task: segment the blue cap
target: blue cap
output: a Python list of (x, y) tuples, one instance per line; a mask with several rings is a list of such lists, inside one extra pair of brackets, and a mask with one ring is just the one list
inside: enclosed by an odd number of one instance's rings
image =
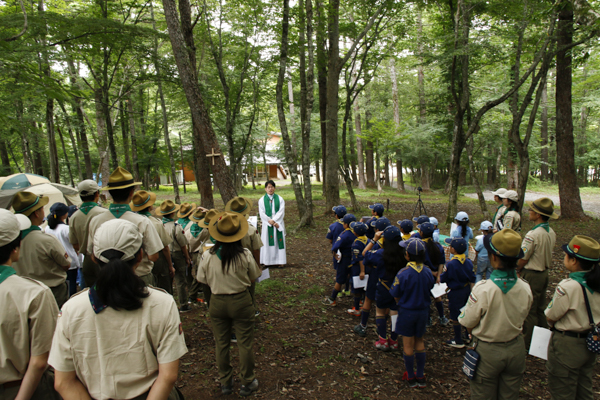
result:
[(357, 236), (362, 236), (366, 234), (368, 230), (368, 228), (366, 224), (362, 222), (359, 221), (355, 221), (350, 223), (350, 227), (354, 232)]
[(413, 218), (413, 222), (416, 222), (419, 226), (419, 224), (428, 223), (429, 221), (429, 217), (425, 215), (421, 215), (421, 216)]
[(469, 221), (469, 217), (467, 213), (462, 211), (460, 212), (458, 212), (455, 218), (455, 220), (463, 222), (467, 222)]
[(372, 222), (371, 221), (371, 226), (375, 228), (379, 231), (382, 231), (392, 224), (391, 223), (388, 218), (383, 217), (382, 218), (378, 218), (378, 219)]
[(50, 208), (50, 213), (54, 215), (55, 218), (61, 217), (69, 212), (69, 208), (66, 204), (58, 202), (59, 203), (54, 203)]
[(383, 236), (386, 241), (389, 241), (401, 235), (400, 229), (398, 227), (391, 225), (389, 225), (389, 226), (385, 228), (383, 232)]
[(338, 205), (333, 207), (332, 210), (339, 218), (342, 218), (345, 214), (346, 216), (347, 211), (346, 207), (342, 205)]
[(352, 214), (345, 214), (342, 219), (342, 222), (348, 224), (348, 225), (352, 222), (356, 221), (356, 217)]
[(493, 226), (491, 222), (486, 220), (481, 223), (480, 228), (481, 231), (487, 231), (493, 228)]
[(78, 209), (79, 208), (75, 205), (72, 205), (68, 207), (68, 216), (71, 217)]
[(428, 222), (418, 225), (418, 228), (422, 233), (425, 238), (430, 237), (431, 237), (435, 229), (434, 225)]
[(382, 215), (384, 211), (384, 207), (383, 204), (379, 203), (376, 203), (372, 205), (369, 205), (369, 208), (374, 211), (379, 215)]
[(421, 239), (415, 238), (411, 238), (406, 240), (399, 243), (401, 247), (405, 248), (407, 253), (414, 255), (418, 255), (420, 253), (424, 253), (426, 250), (425, 244)]
[(403, 220), (401, 220), (397, 221), (398, 224), (403, 231), (407, 233), (413, 230), (413, 223), (411, 220), (405, 219)]
[(439, 225), (439, 224), (438, 220), (434, 217), (430, 217), (429, 220), (429, 222), (435, 226)]
[(466, 252), (467, 248), (467, 243), (465, 239), (461, 238), (447, 238), (443, 240), (454, 249), (455, 249), (458, 254), (462, 254)]

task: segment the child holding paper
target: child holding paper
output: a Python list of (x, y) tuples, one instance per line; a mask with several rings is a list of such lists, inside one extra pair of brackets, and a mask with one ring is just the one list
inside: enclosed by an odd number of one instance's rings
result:
[(467, 243), (465, 239), (461, 238), (448, 238), (444, 241), (450, 245), (450, 251), (453, 256), (450, 261), (447, 262), (441, 275), (440, 281), (447, 283), (449, 289), (448, 296), (450, 315), (454, 331), (454, 338), (445, 342), (448, 346), (456, 348), (464, 348), (465, 345), (461, 335), (461, 326), (458, 322), (458, 317), (460, 314), (460, 310), (466, 303), (468, 299), (473, 285), (475, 281), (475, 276), (473, 272), (473, 264), (471, 260), (466, 257), (465, 252), (467, 248)]
[[(354, 214), (346, 214), (342, 219), (344, 230), (333, 244), (331, 251), (338, 262), (336, 273), (336, 282), (334, 288), (330, 297), (323, 300), (323, 305), (333, 306), (337, 306), (337, 295), (342, 290), (342, 286), (347, 282), (352, 253), (351, 248), (355, 238), (354, 234), (350, 228), (350, 223), (356, 221)], [(339, 251), (341, 255), (336, 254)]]
[[(358, 277), (361, 281), (365, 279), (365, 270), (362, 264), (363, 257), (362, 253), (368, 240), (366, 234), (369, 228), (364, 223), (355, 221), (350, 223), (350, 228), (356, 237), (352, 245), (352, 251), (351, 270), (352, 278)], [(352, 280), (352, 290), (354, 294), (354, 301), (353, 308), (346, 311), (353, 316), (361, 316), (360, 305), (360, 301), (365, 292), (365, 288), (356, 288)]]

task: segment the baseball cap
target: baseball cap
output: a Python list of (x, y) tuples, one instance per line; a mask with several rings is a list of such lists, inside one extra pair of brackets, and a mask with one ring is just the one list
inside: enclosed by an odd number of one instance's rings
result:
[(467, 213), (462, 211), (456, 214), (455, 220), (465, 222), (465, 221), (467, 222), (469, 221), (469, 217)]
[(429, 222), (435, 226), (439, 225), (439, 224), (438, 220), (434, 217), (430, 217), (429, 220)]
[(371, 222), (371, 226), (378, 230), (379, 231), (386, 229), (389, 225), (390, 227), (391, 223), (388, 218), (383, 217)]
[(395, 226), (391, 225), (389, 225), (389, 226), (385, 228), (383, 232), (383, 236), (386, 241), (390, 241), (396, 237), (402, 236), (399, 228)]
[(506, 198), (512, 201), (518, 202), (518, 194), (516, 191), (512, 190), (509, 190), (504, 193), (499, 195), (500, 198)]
[(53, 204), (50, 208), (50, 213), (56, 218), (60, 217), (66, 214), (68, 214), (69, 210), (69, 208), (66, 204), (59, 202)]
[(374, 211), (380, 215), (384, 212), (384, 208), (383, 204), (379, 203), (376, 203), (372, 205), (369, 205), (369, 208)]
[(467, 242), (462, 238), (447, 238), (443, 240), (454, 249), (455, 249), (458, 254), (463, 254), (467, 249)]
[(419, 225), (424, 223), (429, 222), (429, 217), (426, 215), (422, 215), (418, 217), (415, 217), (411, 220)]
[(407, 253), (414, 255), (417, 255), (426, 251), (425, 244), (421, 239), (415, 238), (410, 238), (399, 243), (401, 247), (405, 248)]
[(332, 210), (337, 216), (341, 218), (342, 217), (345, 215), (346, 215), (347, 211), (346, 207), (342, 205), (338, 205), (333, 207)]
[(418, 224), (418, 228), (422, 233), (424, 237), (431, 237), (435, 229), (432, 223), (427, 222), (419, 225)]
[(342, 219), (342, 223), (343, 222), (347, 224), (351, 224), (349, 223), (356, 221), (356, 217), (352, 214), (345, 214)]
[(486, 220), (481, 223), (480, 228), (481, 231), (488, 231), (488, 230), (493, 228), (493, 226), (491, 222)]
[(495, 197), (496, 195), (500, 197), (501, 197), (502, 194), (506, 193), (507, 190), (503, 188), (500, 188), (495, 191), (492, 191), (492, 193)]
[(368, 230), (368, 228), (366, 224), (362, 222), (358, 221), (354, 221), (350, 223), (350, 227), (354, 232), (357, 236), (362, 236), (366, 234)]
[(77, 187), (79, 192), (80, 196), (90, 196), (94, 194), (100, 190), (98, 185), (96, 181), (89, 179), (80, 182)]
[(405, 219), (403, 220), (397, 221), (398, 224), (403, 231), (408, 233), (409, 232), (413, 230), (413, 226), (414, 226), (412, 221), (407, 219)]
[(94, 256), (99, 260), (105, 263), (111, 261), (102, 254), (109, 250), (116, 250), (124, 254), (119, 258), (124, 261), (132, 260), (142, 245), (142, 236), (136, 225), (126, 220), (120, 219), (114, 219), (103, 223), (97, 230), (93, 239)]
[(30, 219), (22, 214), (14, 214), (8, 210), (0, 208), (0, 247), (6, 246), (14, 241), (15, 239), (21, 235), (21, 230), (28, 229), (31, 225)]

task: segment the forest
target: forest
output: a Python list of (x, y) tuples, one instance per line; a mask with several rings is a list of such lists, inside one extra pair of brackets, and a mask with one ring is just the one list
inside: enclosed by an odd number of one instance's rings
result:
[(327, 210), (339, 203), (340, 190), (347, 191), (354, 208), (358, 207), (353, 189), (382, 185), (405, 191), (405, 181), (426, 191), (439, 188), (448, 194), (448, 221), (456, 214), (459, 187), (471, 184), (478, 193), (483, 214), (488, 211), (481, 191), (502, 186), (517, 189), (523, 201), (528, 182), (558, 184), (563, 218), (584, 218), (578, 188), (600, 183), (600, 57), (597, 52), (600, 23), (597, 0), (449, 1), (337, 0), (194, 0), (152, 2), (143, 0), (46, 1), (0, 0), (0, 176), (26, 171), (45, 176), (54, 182), (74, 185), (88, 177), (106, 183), (111, 170), (120, 165), (131, 171), (146, 189), (157, 185), (160, 174), (168, 177), (178, 201), (182, 189), (175, 174), (185, 166), (193, 170), (202, 206), (214, 206), (213, 190), (226, 201), (247, 187), (255, 187), (269, 176), (255, 174), (259, 166), (266, 170), (267, 140), (274, 132), (283, 138), (275, 151), (289, 173), (302, 225), (313, 225), (312, 182), (321, 182)]

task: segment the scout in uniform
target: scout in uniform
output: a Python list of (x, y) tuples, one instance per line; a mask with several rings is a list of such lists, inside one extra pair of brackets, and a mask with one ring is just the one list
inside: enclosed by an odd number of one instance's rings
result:
[[(352, 277), (359, 277), (360, 280), (364, 280), (365, 272), (364, 265), (361, 265), (363, 258), (362, 252), (366, 246), (368, 239), (365, 235), (368, 229), (365, 223), (355, 221), (350, 223), (350, 228), (356, 237), (351, 248), (352, 253), (351, 268), (351, 273)], [(352, 286), (354, 294), (354, 301), (353, 308), (346, 311), (351, 315), (356, 316), (361, 316), (360, 302), (366, 290), (362, 288), (358, 289), (354, 288), (354, 283)]]
[[(436, 278), (436, 283), (440, 283), (441, 276), (445, 263), (445, 257), (443, 248), (441, 244), (433, 241), (434, 226), (428, 221), (417, 225), (419, 231), (418, 236), (424, 242), (426, 250), (425, 259), (425, 265), (429, 267)], [(445, 326), (449, 325), (449, 320), (444, 314), (443, 302), (441, 296), (434, 299), (434, 304), (438, 313), (440, 325)], [(432, 325), (431, 316), (427, 327)]]
[(233, 328), (237, 336), (241, 386), (239, 395), (248, 396), (258, 389), (258, 381), (255, 377), (255, 365), (253, 349), (254, 340), (255, 312), (248, 289), (253, 281), (261, 275), (261, 271), (249, 250), (242, 247), (241, 240), (247, 233), (248, 223), (244, 217), (237, 213), (225, 213), (218, 214), (211, 220), (209, 228), (210, 236), (215, 239), (215, 246), (203, 253), (197, 276), (198, 281), (207, 284), (211, 289), (212, 294), (209, 310), (215, 341), (217, 363), (222, 393), (226, 395), (233, 392), (233, 369), (230, 362), (230, 341)]
[(91, 256), (87, 249), (89, 232), (89, 222), (96, 216), (103, 213), (108, 212), (108, 210), (98, 205), (100, 193), (100, 189), (97, 183), (93, 180), (84, 180), (78, 184), (79, 196), (83, 202), (78, 209), (69, 219), (69, 240), (75, 250), (84, 256), (82, 271), (83, 276), (86, 286), (92, 286), (95, 284), (99, 270), (97, 264), (94, 263)]
[(526, 235), (522, 243), (522, 249), (524, 253), (524, 257), (518, 261), (517, 271), (523, 279), (529, 283), (533, 296), (533, 303), (524, 325), (525, 345), (528, 350), (530, 344), (534, 326), (547, 327), (546, 318), (544, 314), (546, 307), (546, 292), (549, 280), (548, 270), (552, 264), (552, 253), (556, 240), (556, 234), (549, 225), (548, 220), (559, 218), (553, 211), (553, 202), (548, 198), (540, 198), (529, 204), (529, 220), (536, 224)]
[(525, 370), (526, 351), (523, 337), (521, 333), (523, 325), (533, 301), (530, 286), (516, 275), (517, 260), (523, 257), (520, 235), (511, 229), (505, 229), (486, 237), (484, 242), (494, 270), (489, 280), (482, 280), (473, 287), (465, 308), (458, 318), (459, 322), (470, 331), (474, 338), (474, 348), (480, 357), (474, 379), (470, 381), (471, 399), (475, 400), (500, 399), (518, 399), (523, 374)]
[(500, 219), (503, 214), (505, 209), (505, 204), (504, 206), (503, 199), (499, 196), (507, 192), (507, 190), (503, 188), (499, 188), (498, 190), (492, 192), (493, 196), (494, 196), (494, 200), (498, 205), (497, 204), (497, 209), (492, 220), (492, 226), (496, 229), (497, 225), (497, 221)]
[(132, 211), (130, 206), (134, 193), (134, 187), (141, 184), (141, 182), (134, 182), (133, 177), (129, 172), (121, 167), (117, 167), (109, 177), (108, 187), (102, 188), (102, 190), (108, 190), (113, 199), (113, 203), (109, 207), (109, 211), (96, 216), (89, 222), (89, 232), (87, 246), (88, 254), (93, 254), (93, 238), (98, 228), (105, 222), (115, 219), (129, 221), (138, 226), (139, 231), (142, 235), (143, 239), (143, 249), (144, 249), (142, 261), (135, 271), (138, 276), (148, 285), (154, 285), (154, 277), (152, 274), (153, 262), (157, 260), (164, 246), (157, 231), (149, 219)]
[[(57, 318), (59, 311), (51, 290), (42, 283), (29, 278), (17, 276), (11, 265), (19, 259), (21, 230), (27, 229), (31, 223), (27, 218), (21, 216), (17, 217), (8, 210), (0, 209), (0, 305), (0, 325), (3, 329), (0, 339), (0, 399), (13, 400), (18, 396), (20, 399), (47, 400), (60, 398), (54, 390), (53, 374), (47, 369), (47, 362)], [(3, 327), (9, 327), (6, 332)]]
[(190, 287), (189, 299), (193, 304), (202, 300), (198, 298), (199, 293), (202, 289), (202, 285), (196, 280), (197, 270), (200, 260), (202, 246), (202, 242), (200, 238), (203, 228), (197, 224), (202, 221), (206, 214), (206, 212), (200, 209), (196, 209), (194, 213), (189, 216), (191, 222), (188, 230), (184, 232), (188, 241), (189, 252), (192, 263), (192, 269), (191, 269), (193, 281)]
[(378, 219), (382, 217), (385, 209), (382, 203), (376, 203), (372, 205), (369, 205), (369, 209), (371, 209), (372, 214), (372, 218), (368, 220), (366, 224), (369, 228), (369, 231), (367, 232), (367, 236), (369, 239), (373, 239), (375, 232), (374, 226), (373, 223)]
[(163, 248), (153, 266), (152, 273), (154, 280), (154, 286), (166, 290), (169, 294), (173, 294), (172, 283), (172, 279), (175, 273), (172, 262), (169, 246), (173, 240), (163, 226), (162, 221), (158, 219), (152, 214), (156, 200), (156, 193), (141, 190), (134, 193), (130, 206), (131, 210), (140, 215), (147, 217), (156, 230), (164, 247)]
[[(392, 224), (387, 217), (381, 217), (375, 221), (371, 222), (371, 227), (377, 232), (382, 232)], [(373, 246), (368, 250), (378, 250), (379, 248), (383, 248), (383, 244), (385, 240), (382, 234), (376, 241), (374, 236), (370, 241)]]
[(51, 289), (59, 308), (68, 300), (67, 270), (71, 267), (71, 260), (61, 243), (54, 236), (43, 233), (39, 227), (44, 222), (44, 207), (49, 201), (48, 197), (40, 196), (22, 190), (15, 195), (12, 205), (16, 213), (22, 214), (30, 219), (32, 225), (27, 229), (21, 231), (22, 240), (19, 261), (13, 264), (13, 268), (18, 275), (28, 277), (42, 282)]
[(400, 227), (400, 228), (402, 235), (402, 240), (408, 240), (411, 236), (411, 234), (413, 230), (413, 223), (411, 220), (405, 219), (406, 220), (401, 220), (397, 221), (397, 223)]
[[(336, 270), (336, 281), (330, 297), (326, 298), (321, 302), (325, 305), (332, 306), (337, 306), (337, 295), (342, 290), (342, 286), (347, 282), (351, 264), (352, 254), (351, 248), (355, 238), (356, 238), (350, 227), (350, 223), (356, 221), (356, 217), (352, 214), (346, 214), (342, 219), (344, 230), (333, 244), (331, 250), (338, 263)], [(340, 255), (337, 254), (339, 249)]]
[(59, 317), (51, 348), (48, 362), (55, 370), (55, 388), (66, 399), (154, 399), (177, 400), (182, 398), (174, 386), (178, 376), (179, 360), (187, 351), (181, 323), (173, 297), (162, 290), (149, 287), (133, 271), (142, 262), (143, 238), (137, 225), (124, 219), (113, 219), (102, 224), (97, 230), (93, 239), (94, 258), (100, 267), (100, 273), (95, 286), (84, 290), (74, 296), (65, 304)]
[(197, 207), (196, 203), (186, 203), (181, 204), (178, 212), (177, 213), (177, 222), (182, 228), (185, 234), (191, 227), (191, 223), (190, 217), (192, 213), (196, 211)]
[(191, 276), (188, 267), (192, 265), (188, 250), (188, 241), (181, 226), (173, 220), (178, 209), (181, 207), (170, 200), (165, 200), (155, 212), (157, 216), (162, 217), (162, 222), (166, 231), (172, 239), (170, 246), (172, 260), (175, 271), (175, 276), (174, 276), (181, 312), (186, 312), (190, 310), (188, 303), (188, 276)]
[(587, 349), (586, 339), (590, 331), (590, 321), (587, 310), (585, 297), (587, 297), (594, 323), (598, 324), (600, 320), (600, 246), (596, 240), (586, 236), (579, 235), (573, 237), (569, 244), (561, 246), (565, 252), (564, 265), (570, 273), (569, 278), (561, 281), (557, 287), (552, 300), (545, 311), (548, 322), (552, 328), (553, 332), (548, 349), (548, 359), (546, 366), (549, 374), (548, 385), (552, 400), (574, 399), (593, 400), (594, 396), (592, 385), (594, 367), (596, 363), (596, 354)]
[(518, 203), (518, 192), (511, 190), (509, 190), (498, 196), (503, 199), (504, 208), (501, 213), (498, 211), (497, 221), (495, 226), (495, 230), (508, 229), (512, 229), (516, 231), (520, 231), (521, 227), (520, 207)]
[[(200, 256), (211, 247), (213, 247), (216, 242), (211, 236), (208, 229), (211, 221), (215, 216), (219, 214), (219, 211), (215, 209), (209, 209), (206, 213), (203, 219), (198, 222), (198, 226), (203, 229), (199, 234), (198, 239), (201, 243), (201, 247), (199, 252)], [(204, 283), (200, 282), (201, 287), (204, 295), (204, 300), (208, 308), (210, 304), (211, 293), (210, 287)]]
[(490, 274), (493, 270), (489, 261), (488, 254), (483, 242), (485, 236), (493, 234), (493, 224), (488, 221), (483, 221), (480, 225), (480, 229), (482, 233), (477, 240), (475, 248), (477, 262), (476, 279), (476, 283), (483, 279), (489, 279)]
[(426, 215), (422, 215), (418, 217), (414, 217), (412, 220), (417, 226), (417, 228), (412, 235), (412, 237), (421, 239), (420, 233), (419, 233), (418, 229), (419, 225), (426, 223), (430, 223), (430, 218)]
[[(334, 241), (336, 241), (340, 233), (344, 231), (343, 224), (340, 220), (346, 215), (347, 211), (346, 206), (340, 205), (332, 208), (333, 213), (336, 215), (337, 220), (329, 226), (328, 231), (326, 237), (332, 245)], [(334, 258), (334, 265), (336, 261)]]

